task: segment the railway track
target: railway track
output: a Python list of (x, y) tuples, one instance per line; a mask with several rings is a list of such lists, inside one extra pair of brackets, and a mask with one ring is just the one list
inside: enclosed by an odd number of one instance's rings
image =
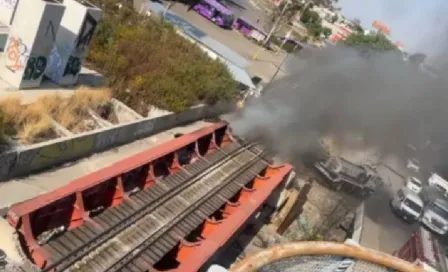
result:
[(165, 178), (157, 180), (155, 184), (146, 190), (141, 190), (132, 195), (117, 206), (107, 209), (81, 226), (65, 232), (43, 246), (46, 252), (50, 252), (49, 261), (42, 271), (147, 271), (208, 217), (216, 211), (266, 167), (269, 162), (265, 157), (265, 150), (256, 144), (242, 144), (234, 142), (210, 153), (191, 164), (181, 167), (180, 171)]

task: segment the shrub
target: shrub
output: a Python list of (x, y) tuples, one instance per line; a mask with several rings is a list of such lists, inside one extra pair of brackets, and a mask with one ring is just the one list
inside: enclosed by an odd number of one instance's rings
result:
[(43, 108), (45, 108), (47, 113), (55, 119), (60, 124), (67, 129), (74, 133), (80, 133), (93, 129), (92, 124), (87, 121), (91, 119), (89, 112), (89, 108), (100, 114), (104, 108), (108, 107), (111, 99), (111, 92), (107, 89), (93, 89), (84, 87), (80, 87), (74, 94), (68, 98), (65, 98), (60, 95), (48, 95), (40, 97), (35, 104), (39, 105)]
[(41, 104), (36, 103), (25, 105), (21, 105), (21, 98), (18, 96), (11, 96), (0, 101), (0, 108), (3, 114), (3, 132), (10, 137), (17, 137), (21, 143), (30, 144), (40, 142), (49, 138), (54, 138), (55, 134), (52, 127), (51, 119), (47, 113), (47, 109)]
[(213, 103), (218, 101), (235, 98), (237, 86), (226, 66), (219, 61), (210, 59), (202, 50), (177, 34), (172, 26), (163, 22), (139, 15), (130, 6), (125, 3), (121, 9), (116, 8), (116, 2), (112, 0), (99, 0), (95, 3), (104, 9), (104, 17), (98, 26), (89, 51), (88, 62), (97, 70), (106, 76), (114, 97), (127, 104), (142, 115), (146, 116), (148, 111), (148, 105), (152, 105), (172, 111), (181, 111), (190, 106), (200, 103)]
[(58, 137), (53, 127), (52, 118), (69, 130), (75, 133), (91, 130), (95, 124), (87, 122), (92, 119), (88, 111), (91, 109), (106, 118), (102, 113), (110, 108), (111, 92), (107, 89), (93, 89), (81, 87), (71, 96), (67, 98), (59, 94), (52, 94), (39, 97), (37, 101), (31, 104), (22, 105), (20, 96), (10, 96), (5, 98), (0, 101), (0, 145), (5, 142), (5, 137), (17, 138), (21, 143), (28, 144), (37, 143)]

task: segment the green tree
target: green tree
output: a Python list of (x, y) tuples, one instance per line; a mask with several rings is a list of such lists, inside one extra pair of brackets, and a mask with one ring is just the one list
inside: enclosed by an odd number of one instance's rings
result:
[(288, 3), (284, 1), (277, 7), (272, 10), (267, 21), (267, 25), (265, 26), (267, 30), (272, 30), (274, 35), (280, 31), (285, 25), (290, 24), (297, 13), (302, 8), (302, 4), (297, 0), (293, 0)]
[(177, 35), (172, 25), (164, 21), (141, 16), (133, 10), (132, 6), (124, 4), (121, 8), (117, 8), (115, 0), (95, 0), (97, 5), (101, 6), (105, 12), (103, 19), (97, 27), (97, 31), (92, 41), (87, 60), (91, 66), (106, 76), (109, 85), (115, 97), (127, 104), (143, 115), (147, 115), (148, 105), (153, 105), (173, 111), (180, 111), (199, 103), (210, 103), (235, 98), (237, 93), (237, 85), (227, 67), (219, 61), (210, 59), (202, 50), (182, 37)]
[(332, 15), (331, 22), (333, 24), (337, 22), (339, 18), (337, 14), (336, 13), (333, 17)]
[(396, 50), (397, 48), (385, 35), (381, 33), (369, 34), (365, 35), (364, 33), (359, 32), (355, 32), (350, 35), (344, 42), (345, 45), (364, 49), (370, 49), (378, 51)]
[(322, 20), (319, 15), (315, 11), (308, 9), (302, 14), (302, 15), (300, 19), (307, 29), (309, 35), (315, 38), (319, 38), (323, 33), (324, 29), (322, 26)]
[(330, 28), (324, 27), (322, 33), (327, 40), (331, 35), (332, 34), (332, 30)]
[(308, 25), (318, 24), (321, 20), (320, 16), (316, 12), (309, 9), (307, 9), (301, 15), (300, 20), (303, 24)]
[[(267, 23), (265, 27), (269, 30), (274, 29), (274, 34), (278, 32), (287, 24), (291, 24), (298, 14), (300, 15), (300, 21), (305, 22), (302, 19), (305, 15), (305, 21), (307, 21), (311, 20), (311, 24), (316, 21), (316, 25), (311, 26), (313, 34), (318, 27), (317, 21), (322, 19), (320, 19), (318, 14), (311, 10), (314, 5), (320, 6), (324, 6), (329, 8), (334, 6), (332, 5), (338, 1), (336, 0), (305, 0), (304, 2), (299, 0), (291, 0), (287, 1), (283, 1), (279, 6), (274, 8), (270, 14)], [(288, 6), (284, 9), (286, 4)], [(309, 18), (310, 15), (313, 18)]]
[(362, 26), (361, 27), (361, 23), (360, 19), (356, 18), (354, 19), (353, 19), (351, 24), (349, 24), (349, 28), (356, 32), (363, 33), (364, 33), (364, 30)]

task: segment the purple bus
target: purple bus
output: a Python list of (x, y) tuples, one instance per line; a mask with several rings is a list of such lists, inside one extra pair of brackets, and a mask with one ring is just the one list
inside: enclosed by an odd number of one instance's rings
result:
[(267, 34), (263, 31), (254, 25), (257, 25), (252, 23), (251, 23), (247, 20), (243, 18), (239, 17), (235, 22), (233, 25), (233, 28), (241, 33), (245, 36), (250, 39), (252, 39), (258, 42), (262, 42), (263, 41), (267, 38)]
[(225, 28), (231, 29), (234, 21), (234, 16), (231, 10), (226, 7), (222, 4), (215, 0), (202, 0), (197, 4), (193, 8), (194, 10), (203, 16), (212, 21), (219, 26)]

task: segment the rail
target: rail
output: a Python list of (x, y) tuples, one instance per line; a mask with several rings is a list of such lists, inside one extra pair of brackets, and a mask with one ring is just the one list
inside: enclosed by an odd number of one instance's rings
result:
[[(255, 165), (255, 163), (259, 161), (266, 151), (262, 150), (252, 157), (249, 162), (240, 163), (242, 167), (234, 172), (226, 178), (226, 181), (213, 188), (211, 192), (208, 193), (208, 197), (204, 198), (199, 198), (194, 204), (189, 206), (180, 216), (178, 216), (161, 229), (143, 241), (131, 252), (115, 262), (115, 263), (103, 271), (108, 271), (113, 272), (131, 269), (132, 262), (142, 255), (146, 251), (152, 247), (152, 249), (157, 248), (154, 243), (158, 240), (170, 229), (175, 227), (182, 220), (192, 215), (194, 211), (198, 209), (209, 199), (216, 194), (222, 189), (230, 185), (238, 177)], [(143, 271), (148, 265), (155, 265), (155, 260), (148, 258), (143, 262), (139, 262), (143, 264), (142, 269)], [(133, 254), (133, 252), (139, 252), (139, 254)]]
[[(148, 223), (148, 217), (162, 208), (169, 213), (167, 203), (175, 203), (171, 209), (188, 205), (185, 198), (176, 204), (173, 200), (180, 200), (179, 193), (187, 191), (200, 181), (211, 174), (222, 171), (222, 167), (228, 165), (237, 158), (243, 156), (243, 164), (242, 168), (246, 169), (244, 161), (249, 162), (243, 155), (247, 153), (254, 154), (251, 150), (255, 148), (255, 144), (249, 144), (241, 145), (234, 143), (201, 158), (196, 162), (181, 168), (180, 172), (169, 176), (161, 182), (157, 182), (147, 190), (142, 190), (136, 193), (119, 205), (108, 209), (83, 225), (65, 233), (44, 245), (45, 250), (51, 254), (53, 262), (49, 263), (43, 271), (63, 271), (69, 268), (79, 267), (81, 271), (83, 267), (88, 270), (95, 266), (94, 271), (110, 271), (106, 267), (110, 266), (113, 272), (117, 264), (110, 265), (98, 263), (98, 260), (92, 260), (89, 256), (94, 249), (100, 252), (107, 252), (110, 259), (112, 255), (115, 259), (122, 248), (114, 252), (114, 246), (106, 246), (119, 234), (130, 236), (129, 230), (136, 230), (135, 234), (141, 235), (137, 241), (141, 241), (146, 236), (138, 230), (139, 225)], [(142, 245), (147, 245), (148, 240), (161, 234), (143, 240), (143, 244), (135, 246), (135, 240), (132, 247), (137, 248)], [(126, 255), (119, 257), (120, 263), (124, 260), (128, 260), (131, 250)], [(250, 161), (259, 156), (250, 156)], [(106, 257), (100, 255), (99, 261)], [(172, 222), (170, 226), (176, 223)]]

